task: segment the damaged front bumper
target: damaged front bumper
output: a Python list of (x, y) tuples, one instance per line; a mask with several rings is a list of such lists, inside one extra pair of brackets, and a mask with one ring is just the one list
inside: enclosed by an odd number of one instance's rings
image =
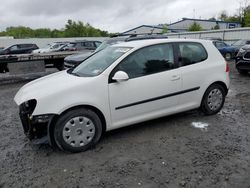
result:
[(31, 102), (29, 103), (24, 103), (20, 105), (19, 110), (19, 114), (22, 124), (24, 132), (29, 139), (35, 144), (50, 143), (50, 139), (48, 134), (49, 132), (49, 127), (53, 118), (56, 115), (54, 114), (46, 114), (42, 115), (32, 116), (32, 111), (34, 110), (35, 106)]

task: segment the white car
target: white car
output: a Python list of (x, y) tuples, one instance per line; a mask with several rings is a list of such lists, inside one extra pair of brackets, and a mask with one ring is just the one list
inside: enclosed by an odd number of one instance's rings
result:
[(43, 48), (37, 49), (32, 51), (33, 54), (42, 53), (56, 52), (61, 50), (63, 48), (67, 46), (67, 43), (51, 43), (53, 44), (49, 44), (47, 48)]
[(90, 57), (82, 64), (73, 69), (56, 73), (31, 82), (22, 87), (16, 95), (14, 100), (20, 108), (20, 115), (25, 132), (31, 140), (42, 141), (48, 139), (50, 144), (58, 146), (60, 149), (72, 152), (84, 151), (98, 142), (104, 132), (126, 126), (172, 114), (199, 108), (207, 115), (215, 114), (222, 109), (229, 86), (229, 69), (227, 64), (212, 42), (203, 40), (169, 39), (153, 39), (122, 43), (108, 47)]

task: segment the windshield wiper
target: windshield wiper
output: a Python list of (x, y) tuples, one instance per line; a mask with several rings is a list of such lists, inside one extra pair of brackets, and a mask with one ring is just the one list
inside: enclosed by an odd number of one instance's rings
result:
[(71, 72), (72, 75), (80, 77), (80, 75), (76, 73)]

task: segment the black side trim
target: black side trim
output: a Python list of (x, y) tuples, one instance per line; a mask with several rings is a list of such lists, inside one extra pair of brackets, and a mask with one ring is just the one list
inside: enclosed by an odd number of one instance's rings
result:
[(177, 92), (168, 94), (166, 95), (161, 96), (145, 100), (136, 102), (129, 104), (121, 106), (115, 108), (115, 110), (117, 110), (133, 106), (145, 103), (151, 102), (156, 100), (160, 100), (161, 99), (170, 97), (178, 95), (185, 93), (191, 92), (197, 90), (201, 89), (199, 88), (201, 87), (196, 87), (194, 88), (193, 88)]

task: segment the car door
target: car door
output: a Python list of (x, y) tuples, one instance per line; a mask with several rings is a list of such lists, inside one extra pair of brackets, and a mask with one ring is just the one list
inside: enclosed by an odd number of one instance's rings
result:
[(182, 86), (183, 94), (180, 99), (181, 104), (183, 109), (190, 109), (199, 106), (200, 102), (200, 95), (201, 93), (199, 91), (200, 89), (206, 81), (207, 77), (212, 73), (214, 68), (211, 66), (206, 66), (208, 56), (206, 51), (202, 44), (197, 42), (184, 42), (180, 43), (177, 43), (177, 44), (179, 51), (178, 57), (180, 69), (180, 71), (182, 79)]
[[(179, 99), (179, 93), (181, 90), (181, 80), (179, 71), (174, 60), (174, 52), (172, 44), (159, 44), (140, 49), (134, 52), (124, 59), (111, 73), (109, 79), (109, 95), (113, 129), (115, 128), (162, 116), (169, 113), (177, 110)], [(111, 79), (117, 71), (123, 71), (127, 73), (129, 77), (128, 81), (120, 82), (116, 82)]]

